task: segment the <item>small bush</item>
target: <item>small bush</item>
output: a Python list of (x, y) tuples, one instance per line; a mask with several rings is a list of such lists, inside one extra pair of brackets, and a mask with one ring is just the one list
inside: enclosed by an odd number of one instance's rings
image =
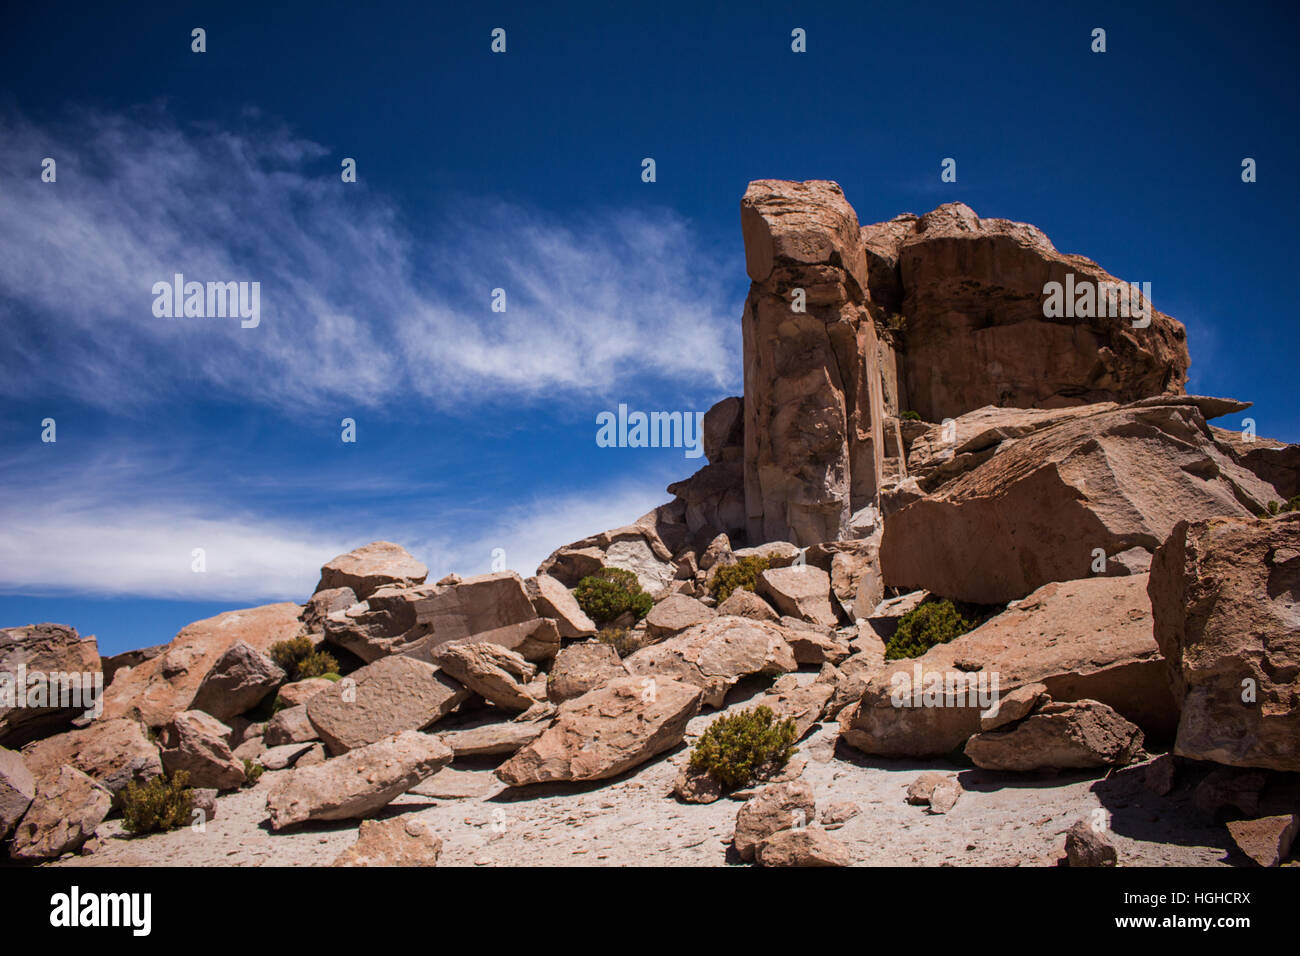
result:
[(885, 660), (919, 657), (937, 644), (947, 643), (977, 626), (979, 622), (975, 614), (969, 617), (950, 600), (923, 603), (899, 618), (897, 629), (886, 645)]
[(647, 614), (653, 605), (653, 597), (643, 591), (635, 574), (625, 569), (602, 567), (599, 571), (580, 580), (573, 594), (582, 609), (600, 628), (630, 611), (638, 621)]
[(907, 323), (907, 317), (899, 313), (891, 313), (887, 315), (885, 322), (887, 328), (894, 331), (901, 331), (905, 330)]
[(598, 631), (597, 637), (600, 642), (612, 646), (620, 658), (626, 657), (638, 649), (636, 638), (629, 628), (615, 627), (604, 627)]
[(170, 776), (162, 775), (152, 778), (143, 787), (132, 780), (122, 794), (123, 829), (137, 835), (174, 829), (189, 824), (193, 809), (193, 790), (187, 786), (189, 777), (187, 771), (177, 771)]
[(254, 786), (265, 771), (265, 767), (249, 759), (245, 758), (243, 762), (246, 779), (244, 786), (249, 787)]
[(1269, 501), (1267, 508), (1269, 516), (1276, 516), (1283, 513), (1300, 511), (1300, 494), (1289, 499), (1286, 503), (1282, 504), (1276, 501)]
[(908, 410), (901, 413), (899, 417), (903, 420), (913, 420), (918, 421), (922, 419), (918, 411), (912, 410)]
[(689, 763), (690, 769), (706, 772), (725, 788), (734, 789), (745, 786), (759, 776), (784, 766), (795, 752), (796, 725), (793, 717), (778, 721), (768, 706), (759, 706), (753, 709), (718, 718), (703, 733), (693, 749)]
[(285, 671), (290, 682), (337, 672), (339, 667), (337, 660), (327, 652), (315, 650), (310, 638), (304, 635), (273, 644), (269, 650), (269, 654), (273, 661)]
[(770, 566), (769, 558), (751, 555), (741, 558), (734, 564), (716, 567), (710, 579), (708, 586), (711, 593), (718, 603), (725, 601), (736, 589), (754, 591), (759, 575)]

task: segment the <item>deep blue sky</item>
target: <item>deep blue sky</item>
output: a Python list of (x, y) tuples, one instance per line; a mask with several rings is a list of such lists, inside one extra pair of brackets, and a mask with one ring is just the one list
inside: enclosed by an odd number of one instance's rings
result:
[[(736, 206), (752, 178), (836, 179), (865, 224), (961, 199), (981, 214), (1036, 223), (1062, 251), (1085, 254), (1125, 280), (1151, 282), (1156, 306), (1187, 324), (1193, 361), (1190, 390), (1253, 400), (1260, 434), (1300, 441), (1292, 390), (1297, 131), (1297, 4), (890, 4), (597, 5), (481, 4), (471, 13), (425, 5), (312, 4), (48, 4), (5, 11), (0, 26), (0, 311), (5, 341), (0, 367), (0, 625), (56, 620), (99, 635), (104, 653), (165, 641), (184, 623), (229, 607), (309, 595), (317, 566), (338, 551), (381, 536), (404, 543), (441, 573), (486, 571), (495, 546), (525, 575), (554, 545), (635, 518), (667, 497), (662, 487), (698, 467), (678, 450), (597, 449), (595, 413), (617, 406), (701, 410), (740, 389), (739, 312), (747, 286)], [(150, 286), (175, 270), (194, 278), (262, 281), (262, 327), (154, 319)], [(339, 442), (341, 417), (358, 419), (358, 444)], [(507, 318), (488, 310), (491, 288), (509, 293)], [(42, 157), (59, 160), (57, 183), (38, 182)], [(358, 160), (359, 183), (339, 182), (341, 158)], [(957, 158), (958, 183), (940, 183), (939, 162)], [(507, 29), (506, 55), (488, 52), (493, 27)], [(207, 53), (190, 53), (192, 27), (207, 29)], [(1255, 157), (1260, 181), (1242, 184), (1240, 161)], [(207, 549), (208, 572), (190, 572), (191, 548)], [(1108, 52), (1089, 52), (1092, 28), (1106, 28)], [(57, 419), (58, 443), (39, 442), (44, 417)], [(792, 28), (807, 30), (808, 53), (790, 52)], [(640, 161), (656, 158), (658, 182), (641, 183)]]

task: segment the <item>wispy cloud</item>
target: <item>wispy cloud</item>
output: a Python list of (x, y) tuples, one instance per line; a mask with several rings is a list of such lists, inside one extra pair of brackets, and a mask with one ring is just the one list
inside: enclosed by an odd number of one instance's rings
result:
[[(235, 398), (291, 411), (338, 399), (370, 406), (415, 399), (440, 410), (459, 405), (601, 393), (649, 380), (726, 390), (738, 385), (736, 308), (717, 278), (724, 274), (690, 223), (667, 211), (610, 211), (557, 221), (531, 210), (492, 201), (460, 199), (431, 224), (406, 222), (395, 201), (365, 185), (340, 182), (339, 155), (252, 115), (240, 132), (172, 121), (164, 110), (147, 110), (129, 116), (80, 111), (57, 124), (36, 125), (17, 113), (0, 113), (0, 232), (6, 253), (0, 260), (0, 300), (10, 314), (8, 347), (0, 355), (0, 394), (28, 395), (38, 388), (104, 407), (137, 407), (176, 397)], [(195, 281), (260, 281), (262, 324), (249, 330), (230, 320), (154, 318), (152, 286), (178, 272)], [(58, 160), (58, 182), (39, 181), (39, 160), (46, 155)], [(506, 289), (507, 312), (491, 311), (491, 291)]]
[[(389, 516), (321, 514), (297, 515), (250, 509), (217, 487), (196, 482), (197, 470), (157, 483), (160, 462), (137, 451), (128, 456), (82, 462), (83, 467), (60, 478), (41, 476), (18, 461), (5, 462), (13, 479), (0, 499), (0, 591), (8, 593), (105, 595), (172, 599), (249, 601), (306, 600), (317, 582), (320, 566), (334, 556), (380, 537), (398, 542), (429, 566), (433, 581), (452, 570), (465, 576), (491, 570), (494, 549), (501, 549), (505, 566), (529, 576), (554, 548), (606, 528), (627, 524), (666, 499), (663, 475), (616, 480), (578, 492), (527, 498), (489, 511), (439, 512), (422, 518), (416, 511)], [(206, 570), (194, 571), (195, 548), (202, 548)]]

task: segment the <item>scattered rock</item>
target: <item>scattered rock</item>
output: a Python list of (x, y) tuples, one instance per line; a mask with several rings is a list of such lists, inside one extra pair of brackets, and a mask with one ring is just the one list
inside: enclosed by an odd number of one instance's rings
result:
[(374, 743), (400, 731), (421, 730), (440, 720), (468, 697), (469, 691), (428, 663), (403, 656), (393, 656), (368, 664), (310, 699), (306, 705), (308, 718), (332, 754), (338, 754)]
[(1143, 782), (1148, 789), (1160, 796), (1166, 796), (1174, 789), (1177, 768), (1174, 756), (1170, 754), (1161, 754), (1154, 759), (1144, 768)]
[(949, 779), (955, 779), (955, 775), (936, 771), (930, 771), (922, 774), (909, 785), (906, 795), (906, 802), (911, 805), (929, 805), (935, 788)]
[(546, 782), (598, 780), (614, 776), (677, 745), (684, 738), (686, 724), (699, 710), (702, 694), (697, 686), (663, 677), (653, 678), (626, 677), (614, 680), (582, 696), (561, 704), (554, 724), (497, 769), (497, 776), (510, 787)]
[(449, 763), (453, 752), (436, 736), (404, 731), (313, 766), (293, 769), (274, 784), (268, 794), (267, 805), (272, 828), (276, 830), (308, 821), (359, 818), (374, 813)]
[(1141, 756), (1143, 737), (1141, 730), (1106, 705), (1096, 701), (1081, 701), (1046, 704), (1018, 723), (975, 735), (966, 744), (964, 752), (978, 766), (984, 769), (1018, 771), (1055, 770), (1126, 765)]
[(442, 839), (424, 824), (410, 817), (400, 816), (385, 821), (363, 820), (356, 841), (334, 860), (332, 866), (430, 867), (436, 865), (442, 849)]
[(862, 811), (858, 804), (848, 801), (839, 801), (826, 806), (821, 810), (818, 818), (823, 827), (829, 830), (841, 827), (849, 820), (859, 815)]
[(1300, 829), (1300, 814), (1292, 813), (1249, 820), (1228, 821), (1227, 828), (1232, 840), (1241, 851), (1262, 867), (1277, 867), (1288, 855)]
[(218, 657), (201, 682), (189, 709), (205, 711), (221, 721), (227, 721), (254, 708), (285, 679), (286, 673), (268, 657), (243, 641), (237, 641)]
[(732, 845), (743, 860), (753, 861), (758, 845), (780, 831), (803, 827), (814, 818), (815, 804), (811, 785), (801, 781), (771, 784), (764, 787), (742, 805), (737, 815)]
[(11, 858), (21, 861), (37, 861), (57, 858), (64, 853), (75, 852), (89, 839), (107, 815), (112, 804), (112, 795), (87, 775), (71, 767), (64, 766), (55, 774), (39, 782), (34, 799), (13, 832), (9, 850)]
[(756, 849), (756, 861), (764, 867), (846, 867), (851, 865), (852, 861), (848, 848), (824, 831), (805, 828), (781, 830), (761, 842)]
[(1096, 831), (1085, 821), (1078, 821), (1066, 831), (1065, 851), (1069, 867), (1105, 867), (1117, 865), (1117, 854), (1115, 848), (1106, 836)]
[(245, 781), (245, 771), (241, 760), (235, 758), (227, 742), (231, 729), (214, 717), (201, 711), (192, 710), (176, 714), (160, 731), (159, 740), (163, 768), (170, 774), (180, 771), (188, 771), (190, 783), (196, 787), (227, 790), (239, 787)]

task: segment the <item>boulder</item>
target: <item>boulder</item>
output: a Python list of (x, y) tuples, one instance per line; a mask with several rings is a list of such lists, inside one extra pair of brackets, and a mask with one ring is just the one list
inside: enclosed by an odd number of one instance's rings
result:
[(79, 849), (93, 834), (110, 810), (112, 798), (108, 791), (85, 774), (71, 767), (65, 766), (38, 784), (35, 796), (26, 812), (14, 829), (9, 850), (11, 858), (20, 861), (38, 861), (52, 859)]
[(118, 674), (105, 693), (104, 717), (133, 717), (153, 728), (161, 727), (177, 713), (191, 709), (195, 695), (204, 677), (227, 650), (240, 641), (265, 654), (273, 644), (293, 638), (300, 632), (299, 605), (286, 602), (227, 612), (187, 625), (170, 643), (166, 652)]
[(538, 617), (522, 578), (514, 571), (503, 571), (466, 578), (458, 584), (443, 588), (416, 601), (414, 606), (418, 623), (428, 629), (428, 636), (406, 652), (429, 660), (434, 648), (447, 642), (465, 640), (490, 641), (516, 651), (529, 660), (541, 660), (554, 656), (560, 645), (559, 629), (554, 620)]
[(291, 743), (269, 747), (259, 756), (258, 761), (266, 770), (282, 770), (296, 765), (300, 759), (317, 745), (311, 741)]
[(729, 537), (726, 533), (720, 533), (711, 540), (699, 558), (698, 565), (700, 571), (707, 572), (721, 566), (728, 566), (736, 563), (736, 559), (732, 549)]
[(627, 671), (614, 648), (608, 644), (597, 642), (585, 642), (567, 646), (558, 653), (547, 676), (547, 696), (550, 701), (557, 703), (580, 696), (618, 677), (627, 676)]
[(657, 594), (671, 583), (676, 573), (673, 554), (657, 533), (655, 522), (647, 521), (606, 531), (559, 548), (538, 566), (538, 574), (550, 574), (567, 587), (575, 587), (582, 578), (596, 572), (602, 566), (620, 568), (634, 573), (643, 589), (652, 595)]
[(1300, 771), (1300, 709), (1297, 705), (1300, 668), (1300, 614), (1296, 610), (1300, 589), (1300, 513), (1288, 513), (1266, 521), (1248, 518), (1179, 523), (1154, 558), (1149, 587), (1156, 639), (1168, 661), (1175, 695), (1182, 706), (1174, 752), (1183, 756), (1233, 766)]
[(797, 663), (801, 665), (820, 665), (826, 663), (837, 664), (848, 658), (854, 650), (842, 634), (828, 627), (808, 623), (796, 618), (782, 616), (780, 623), (784, 630), (786, 640), (791, 648)]
[(1136, 576), (1051, 583), (974, 630), (915, 659), (890, 661), (871, 671), (859, 703), (840, 712), (841, 734), (849, 745), (868, 753), (892, 756), (931, 756), (948, 754), (980, 730), (980, 715), (998, 698), (1028, 684), (1042, 683), (1053, 701), (1096, 700), (1109, 706), (1155, 739), (1169, 739), (1177, 722), (1177, 709), (1167, 687), (1166, 666), (1153, 639), (1145, 576)]
[(775, 622), (779, 621), (779, 616), (769, 603), (750, 590), (739, 588), (731, 593), (716, 609), (718, 616), (738, 616), (754, 620)]
[(308, 718), (332, 754), (339, 754), (377, 742), (397, 732), (422, 730), (441, 719), (468, 697), (469, 691), (431, 664), (405, 656), (392, 656), (368, 664), (310, 699), (306, 705)]
[(795, 565), (783, 568), (769, 568), (759, 575), (756, 592), (767, 600), (782, 614), (826, 627), (833, 627), (839, 622), (831, 605), (830, 577), (825, 571), (811, 565)]
[(572, 593), (558, 579), (546, 574), (540, 574), (525, 581), (526, 589), (538, 616), (554, 619), (561, 639), (585, 638), (595, 635), (597, 628), (590, 618), (581, 608)]
[(480, 641), (456, 641), (437, 646), (432, 655), (433, 661), (443, 672), (494, 704), (509, 710), (524, 711), (537, 702), (530, 694), (526, 686), (536, 675), (536, 668), (521, 656), (497, 644)]
[(128, 718), (112, 718), (93, 721), (85, 727), (35, 741), (23, 748), (23, 760), (29, 770), (40, 780), (56, 775), (62, 766), (67, 765), (88, 775), (116, 797), (131, 782), (142, 784), (162, 773), (163, 767), (157, 745), (149, 739), (145, 729), (139, 722)]
[(546, 782), (599, 780), (615, 776), (677, 745), (684, 737), (687, 722), (698, 712), (702, 695), (698, 686), (664, 677), (647, 678), (629, 677), (615, 679), (584, 695), (561, 704), (554, 724), (497, 769), (495, 774), (510, 787)]
[(191, 709), (202, 710), (224, 722), (253, 709), (285, 679), (286, 673), (268, 657), (243, 641), (237, 641), (218, 657), (201, 682), (191, 704)]
[(835, 689), (833, 683), (817, 681), (801, 683), (796, 675), (790, 674), (777, 679), (768, 691), (754, 702), (754, 706), (768, 706), (778, 719), (791, 719), (795, 720), (796, 740), (802, 739), (822, 717)]
[(881, 544), (882, 569), (886, 586), (927, 589), (955, 600), (994, 604), (1022, 597), (1048, 582), (1094, 576), (1099, 553), (1108, 559), (1129, 551), (1126, 560), (1106, 562), (1104, 574), (1128, 574), (1135, 547), (1153, 553), (1180, 520), (1262, 513), (1273, 491), (1214, 444), (1198, 406), (1172, 403), (1165, 405), (1132, 405), (1061, 422), (1018, 440), (1013, 446), (889, 517)]
[(4, 748), (0, 748), (0, 840), (4, 839), (26, 812), (35, 796), (37, 785), (35, 778), (18, 753)]
[(732, 844), (742, 860), (752, 861), (760, 844), (779, 832), (803, 827), (815, 817), (815, 802), (811, 786), (802, 780), (766, 785), (742, 805), (737, 815)]
[(262, 739), (265, 746), (272, 748), (289, 744), (310, 742), (320, 739), (318, 729), (311, 723), (305, 703), (279, 710), (267, 724)]
[[(0, 628), (0, 674), (7, 689), (0, 699), (0, 746), (17, 747), (41, 737), (67, 729), (73, 720), (93, 713), (100, 698), (103, 678), (96, 640), (93, 636), (83, 639), (74, 628), (59, 624), (44, 623), (20, 627)], [(46, 677), (51, 674), (63, 675), (52, 683)]]
[(176, 714), (162, 729), (159, 735), (159, 743), (163, 768), (170, 774), (180, 771), (188, 771), (190, 783), (195, 787), (225, 790), (238, 788), (246, 780), (242, 761), (234, 757), (227, 740), (231, 732), (229, 727), (202, 711), (192, 710)]
[(368, 664), (388, 655), (408, 653), (430, 634), (431, 626), (418, 618), (417, 603), (437, 594), (447, 586), (435, 585), (410, 586), (386, 585), (378, 588), (365, 600), (329, 614), (321, 621), (325, 641), (349, 652)]
[(852, 859), (846, 846), (823, 830), (805, 828), (780, 830), (759, 844), (756, 850), (756, 861), (764, 867), (846, 867), (852, 865)]
[(734, 617), (718, 617), (661, 643), (642, 648), (623, 661), (630, 674), (685, 681), (703, 689), (705, 704), (715, 708), (722, 706), (727, 691), (743, 677), (755, 674), (773, 676), (795, 670), (797, 665), (782, 628), (769, 623)]
[(1000, 697), (990, 709), (980, 715), (980, 731), (989, 731), (1020, 720), (1029, 714), (1041, 703), (1051, 702), (1045, 684), (1038, 683), (1023, 685)]
[(442, 840), (425, 824), (408, 816), (399, 816), (385, 821), (363, 820), (359, 828), (357, 840), (335, 859), (331, 865), (335, 867), (436, 867), (442, 848)]
[(376, 541), (347, 553), (336, 556), (322, 567), (320, 580), (315, 590), (318, 593), (327, 589), (350, 588), (359, 600), (364, 600), (381, 587), (392, 585), (407, 587), (421, 584), (427, 579), (428, 569), (399, 545), (384, 541)]
[(309, 678), (282, 685), (278, 691), (278, 697), (287, 708), (293, 708), (306, 703), (312, 696), (333, 686), (334, 681), (324, 678)]
[(134, 667), (163, 653), (167, 650), (168, 644), (161, 644), (145, 648), (130, 650), (105, 658), (101, 658), (104, 687), (109, 686), (118, 671)]
[(713, 619), (716, 615), (715, 611), (694, 598), (679, 594), (674, 594), (655, 604), (645, 618), (647, 634), (650, 639), (657, 641), (672, 637), (696, 625)]
[(517, 753), (520, 749), (536, 740), (551, 725), (549, 720), (526, 721), (522, 720), (491, 722), (476, 726), (459, 728), (442, 732), (440, 736), (453, 751), (457, 759), (468, 757), (495, 756)]
[(905, 799), (909, 805), (922, 806), (928, 806), (936, 789), (947, 782), (955, 780), (955, 775), (936, 771), (930, 771), (920, 774), (907, 788)]
[(387, 806), (390, 802), (451, 762), (453, 753), (437, 736), (404, 730), (314, 766), (295, 768), (277, 780), (268, 793), (267, 806), (272, 829), (277, 830), (309, 821), (350, 819), (368, 816)]
[(1248, 820), (1228, 821), (1227, 826), (1230, 836), (1240, 851), (1261, 866), (1268, 867), (1278, 866), (1288, 855), (1300, 829), (1300, 813), (1286, 814)]
[(1017, 771), (1062, 770), (1126, 765), (1141, 757), (1143, 738), (1141, 730), (1109, 707), (1096, 701), (1082, 700), (1041, 705), (1027, 717), (1016, 723), (974, 735), (967, 742), (963, 752), (979, 767), (992, 770)]
[(1085, 821), (1078, 821), (1066, 831), (1065, 849), (1068, 865), (1072, 867), (1102, 867), (1115, 866), (1117, 862), (1117, 854), (1114, 847), (1105, 835), (1095, 830)]

